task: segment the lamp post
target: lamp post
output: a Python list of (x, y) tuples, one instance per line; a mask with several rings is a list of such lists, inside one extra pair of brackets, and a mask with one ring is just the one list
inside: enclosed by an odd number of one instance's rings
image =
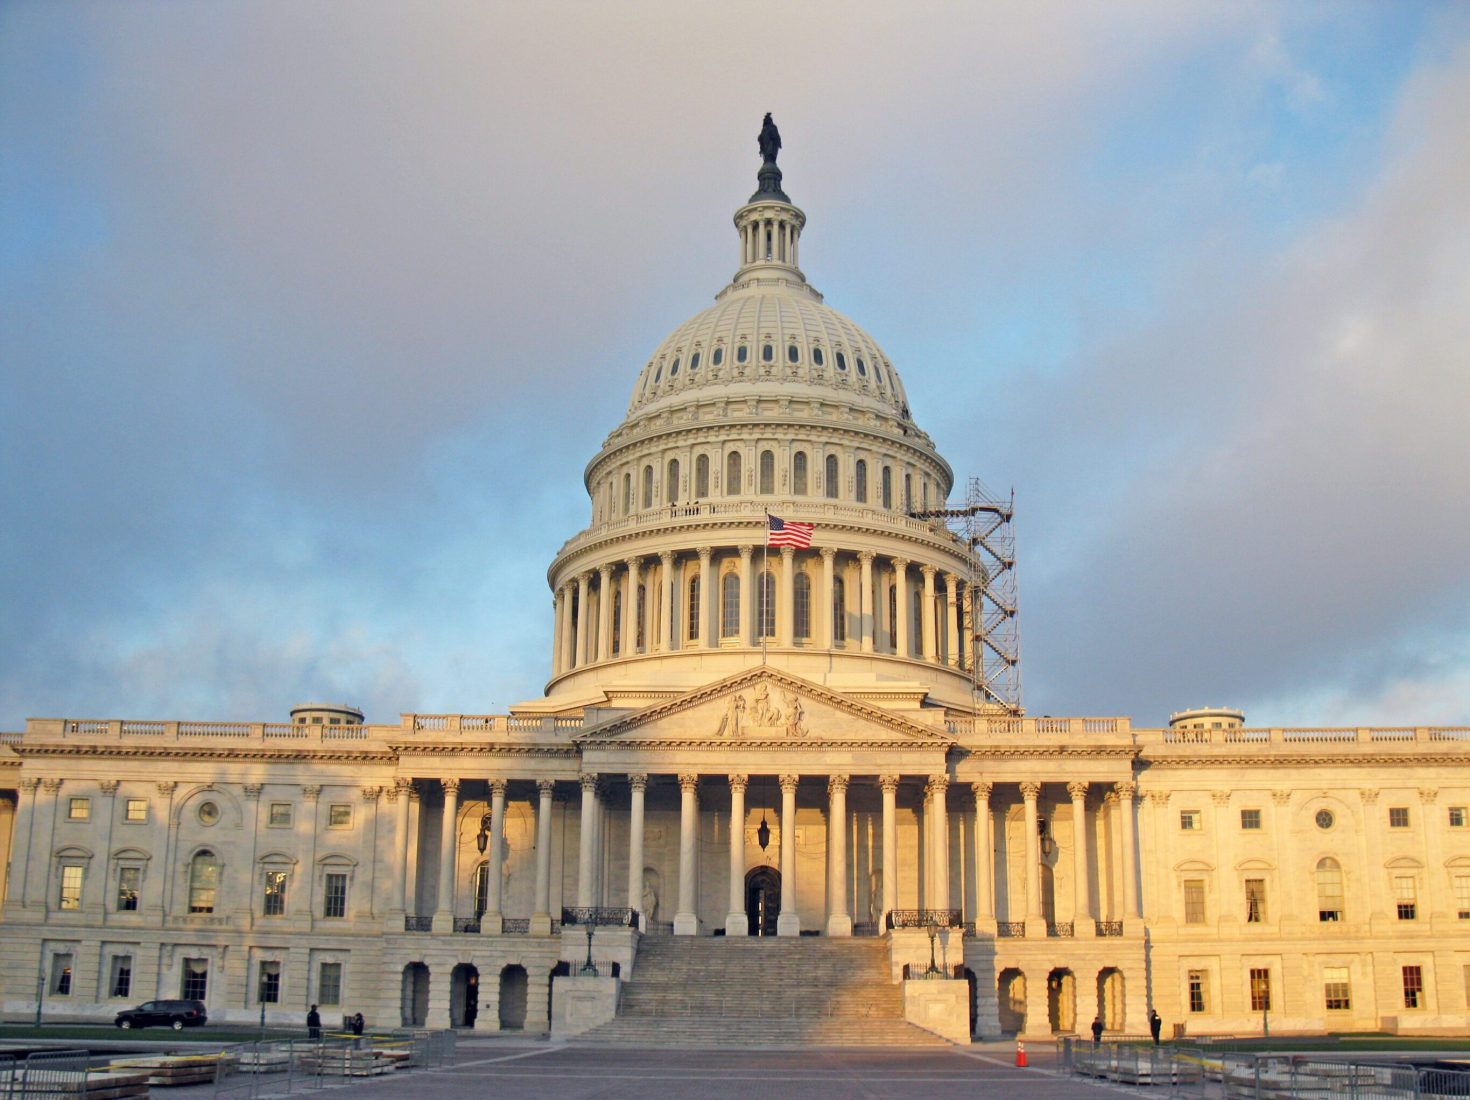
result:
[(941, 977), (942, 973), (937, 966), (935, 952), (935, 945), (938, 929), (938, 923), (937, 916), (931, 910), (926, 923), (930, 943), (931, 955), (929, 965), (925, 973), (926, 979), (935, 979)]
[(475, 838), (477, 849), (481, 855), (485, 854), (493, 820), (493, 813), (487, 812), (481, 815), (479, 829)]
[(593, 938), (595, 929), (595, 925), (589, 920), (586, 925), (587, 945), (587, 952), (586, 959), (580, 971), (581, 976), (597, 977), (599, 973), (593, 961), (592, 952)]

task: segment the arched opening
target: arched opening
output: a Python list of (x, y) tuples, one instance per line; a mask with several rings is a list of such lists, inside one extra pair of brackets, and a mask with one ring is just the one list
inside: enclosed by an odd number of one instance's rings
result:
[(836, 499), (839, 494), (840, 483), (839, 472), (839, 460), (835, 454), (828, 454), (824, 462), (824, 492), (826, 497), (830, 499)]
[(793, 578), (794, 625), (793, 629), (794, 637), (799, 640), (809, 640), (811, 635), (811, 578), (804, 572), (798, 571)]
[(740, 581), (737, 573), (729, 572), (722, 578), (721, 621), (721, 637), (737, 637), (740, 633)]
[(473, 1028), (478, 1015), (479, 1005), (479, 973), (477, 968), (469, 964), (460, 964), (455, 966), (451, 974), (451, 1027)]
[(805, 451), (796, 451), (793, 457), (792, 464), (792, 489), (793, 495), (808, 496), (808, 460)]
[(686, 638), (690, 641), (697, 641), (700, 637), (701, 609), (701, 592), (700, 577), (697, 573), (690, 580), (688, 584)]
[(401, 994), (401, 1025), (407, 1027), (423, 1027), (427, 1021), (430, 987), (430, 971), (426, 964), (419, 961), (406, 965), (402, 973)]
[(1325, 857), (1318, 861), (1315, 870), (1320, 922), (1337, 922), (1342, 920), (1344, 905), (1343, 879), (1340, 864), (1333, 857)]
[(759, 492), (763, 495), (771, 495), (775, 493), (775, 457), (773, 451), (765, 450), (759, 454)]
[(665, 484), (665, 494), (667, 503), (671, 505), (677, 503), (680, 475), (680, 461), (676, 458), (668, 460)]
[(733, 451), (727, 455), (725, 477), (724, 492), (726, 496), (737, 496), (741, 491), (741, 454)]
[(1075, 1031), (1076, 986), (1073, 971), (1063, 968), (1057, 968), (1050, 972), (1047, 979), (1048, 1009), (1048, 1018), (1051, 1030), (1055, 1034), (1071, 1033)]
[(204, 913), (213, 913), (215, 909), (220, 879), (220, 862), (211, 850), (201, 850), (192, 859), (190, 865), (189, 892), (189, 912), (193, 914)]
[(696, 501), (709, 496), (709, 479), (710, 467), (708, 455), (702, 454), (696, 457), (695, 468), (695, 481), (694, 496)]
[(855, 495), (857, 502), (866, 504), (868, 500), (868, 469), (866, 460), (859, 459), (855, 465)]
[(1024, 973), (1018, 969), (1010, 968), (1001, 971), (997, 978), (998, 1000), (998, 1012), (1001, 1031), (1009, 1033), (1018, 1033), (1024, 1030), (1026, 1017), (1026, 979)]
[(499, 1022), (502, 1030), (523, 1030), (526, 1024), (528, 982), (526, 969), (518, 964), (510, 964), (502, 970), (499, 980)]
[[(549, 973), (547, 985), (547, 1020), (554, 1020), (554, 1002), (556, 977), (572, 976), (572, 964), (566, 960), (561, 960), (553, 967)], [(617, 976), (615, 972), (613, 976)]]
[(969, 1032), (972, 1037), (976, 1036), (978, 1024), (978, 980), (976, 975), (969, 967), (963, 967), (962, 974), (968, 985)]
[(1097, 979), (1097, 992), (1099, 1011), (1105, 1030), (1117, 1032), (1124, 1029), (1125, 1010), (1124, 1003), (1125, 986), (1123, 973), (1119, 969), (1110, 967), (1099, 971)]
[(769, 571), (763, 571), (760, 578), (759, 635), (764, 638), (774, 637), (776, 618), (776, 596), (774, 575)]
[(642, 479), (641, 507), (646, 510), (653, 506), (653, 469), (651, 465), (646, 465), (643, 470)]
[(774, 936), (777, 932), (777, 921), (780, 911), (781, 886), (780, 875), (776, 869), (768, 866), (759, 866), (747, 873), (745, 884), (746, 912), (748, 923), (748, 934), (752, 936)]

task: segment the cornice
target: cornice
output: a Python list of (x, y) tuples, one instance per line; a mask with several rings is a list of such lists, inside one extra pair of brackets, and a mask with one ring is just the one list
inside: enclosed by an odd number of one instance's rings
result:
[(909, 752), (916, 749), (947, 753), (948, 747), (945, 743), (916, 741), (905, 743), (883, 742), (855, 739), (834, 740), (830, 739), (801, 741), (772, 738), (744, 740), (691, 738), (676, 739), (662, 738), (633, 739), (619, 738), (587, 743), (581, 746), (582, 753), (627, 748), (646, 750), (707, 750), (712, 754), (726, 754), (744, 751), (803, 753), (812, 754), (827, 749)]
[(470, 742), (450, 741), (434, 742), (406, 741), (402, 742), (391, 742), (389, 747), (399, 756), (442, 756), (451, 755), (520, 758), (533, 757), (566, 758), (579, 756), (579, 749), (573, 744), (519, 743), (507, 742)]
[(195, 745), (182, 746), (176, 743), (153, 745), (42, 742), (15, 747), (22, 757), (49, 758), (100, 758), (253, 761), (308, 761), (374, 763), (392, 763), (397, 755), (387, 749), (297, 749), (258, 747), (235, 743), (217, 746)]
[(1451, 752), (1430, 750), (1410, 753), (1389, 753), (1378, 751), (1344, 754), (1340, 745), (1337, 751), (1326, 750), (1307, 754), (1291, 754), (1235, 753), (1215, 755), (1173, 755), (1162, 757), (1149, 756), (1141, 749), (1140, 760), (1150, 771), (1181, 768), (1216, 767), (1247, 767), (1255, 769), (1271, 766), (1335, 766), (1358, 767), (1365, 765), (1419, 765), (1436, 766), (1451, 763), (1470, 765), (1470, 751)]

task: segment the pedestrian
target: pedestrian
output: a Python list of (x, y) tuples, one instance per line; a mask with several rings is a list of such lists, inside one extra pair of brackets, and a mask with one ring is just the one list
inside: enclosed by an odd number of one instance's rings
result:
[(1159, 1046), (1162, 1027), (1162, 1021), (1156, 1009), (1151, 1009), (1149, 1016), (1149, 1026), (1154, 1046)]
[(321, 1018), (316, 1004), (312, 1004), (306, 1018), (306, 1022), (308, 1033), (308, 1038), (314, 1040), (319, 1040), (322, 1034), (321, 1025)]
[(1091, 1024), (1091, 1030), (1095, 1047), (1099, 1045), (1103, 1034), (1104, 1026), (1099, 1015), (1096, 1015)]
[(351, 1024), (352, 1033), (356, 1036), (362, 1036), (365, 1025), (365, 1019), (360, 1011), (352, 1017)]

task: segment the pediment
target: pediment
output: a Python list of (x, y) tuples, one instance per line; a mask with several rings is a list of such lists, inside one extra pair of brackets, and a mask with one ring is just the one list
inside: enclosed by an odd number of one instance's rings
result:
[(950, 735), (770, 667), (759, 667), (720, 680), (678, 697), (614, 719), (576, 739), (585, 748), (622, 743), (708, 744), (712, 746), (791, 746), (832, 744), (945, 748), (954, 742)]

